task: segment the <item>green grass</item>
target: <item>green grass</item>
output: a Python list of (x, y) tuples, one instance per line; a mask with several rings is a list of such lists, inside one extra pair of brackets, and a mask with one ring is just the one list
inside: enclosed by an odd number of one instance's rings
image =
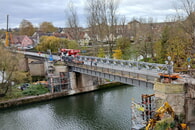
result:
[(48, 88), (45, 87), (39, 84), (37, 85), (32, 85), (28, 88), (23, 91), (22, 94), (26, 96), (39, 95), (44, 94), (49, 92)]
[(5, 95), (7, 96), (1, 97), (0, 96), (0, 101), (6, 101), (11, 99), (15, 99), (28, 96), (39, 95), (44, 94), (49, 92), (48, 88), (45, 87), (39, 84), (35, 85), (30, 85), (29, 87), (22, 91), (22, 90), (17, 87), (21, 85), (13, 86), (10, 91)]
[(12, 99), (15, 99), (20, 98), (25, 96), (21, 93), (23, 92), (15, 86), (13, 87), (12, 87), (10, 91), (5, 95), (7, 96), (1, 97), (0, 96), (0, 101), (4, 101)]

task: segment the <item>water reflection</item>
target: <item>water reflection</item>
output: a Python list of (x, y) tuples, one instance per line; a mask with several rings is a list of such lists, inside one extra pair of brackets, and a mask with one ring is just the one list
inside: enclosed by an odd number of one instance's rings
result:
[(59, 99), (30, 105), (26, 105), (21, 107), (8, 109), (9, 110), (0, 110), (0, 122), (1, 130), (13, 130), (11, 129), (18, 130), (100, 130), (98, 129), (105, 130), (111, 129), (114, 130), (131, 130), (131, 112), (130, 107), (131, 99), (134, 98), (137, 100), (141, 100), (141, 94), (153, 94), (152, 88), (140, 87), (120, 86), (122, 87), (118, 87), (89, 93), (73, 96), (67, 97)]

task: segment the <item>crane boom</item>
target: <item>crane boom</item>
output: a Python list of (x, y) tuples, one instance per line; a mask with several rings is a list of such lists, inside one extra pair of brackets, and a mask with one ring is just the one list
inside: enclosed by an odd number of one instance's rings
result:
[(10, 40), (9, 35), (8, 23), (9, 21), (9, 15), (7, 15), (7, 24), (6, 37), (5, 46), (8, 47), (9, 45), (9, 38)]

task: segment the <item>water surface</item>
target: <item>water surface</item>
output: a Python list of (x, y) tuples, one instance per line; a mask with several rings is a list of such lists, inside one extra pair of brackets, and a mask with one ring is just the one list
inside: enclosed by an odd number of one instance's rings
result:
[(31, 104), (18, 107), (11, 108), (4, 110), (0, 110), (0, 130), (130, 130), (131, 128), (131, 109), (130, 111), (131, 99), (133, 98), (138, 101), (141, 101), (141, 94), (153, 94), (152, 88), (144, 87), (131, 87), (127, 85), (122, 86), (88, 93), (72, 96), (66, 97), (59, 99), (38, 103)]

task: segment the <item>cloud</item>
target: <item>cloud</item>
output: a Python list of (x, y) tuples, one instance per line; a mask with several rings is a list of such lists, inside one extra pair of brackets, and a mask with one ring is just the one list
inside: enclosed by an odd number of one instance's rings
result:
[(155, 0), (157, 1), (151, 0), (134, 0), (136, 1), (130, 0), (132, 1), (126, 0), (122, 0), (124, 1), (121, 1), (120, 9), (119, 13), (121, 14), (125, 14), (125, 15), (129, 21), (130, 20), (134, 17), (139, 18), (141, 18), (139, 17), (146, 18), (151, 17), (158, 20), (159, 22), (163, 22), (166, 18), (166, 16), (169, 16), (175, 14), (175, 10), (173, 8), (172, 4), (173, 4), (171, 0)]
[[(26, 0), (1, 0), (0, 9), (0, 28), (6, 28), (6, 15), (9, 14), (9, 24), (10, 28), (19, 27), (20, 23), (23, 19), (30, 21), (33, 25), (37, 26), (44, 21), (51, 22), (55, 25), (53, 26), (61, 27), (65, 27), (66, 25), (66, 15), (67, 3), (70, 1), (73, 3), (78, 13), (80, 19), (79, 21), (80, 25), (85, 25), (86, 15), (85, 9), (84, 9), (87, 3), (87, 0), (31, 0), (32, 1)], [(118, 11), (121, 16), (126, 16), (129, 21), (134, 17), (144, 17), (142, 18), (152, 17), (159, 20), (159, 21), (163, 21), (164, 18), (165, 20), (166, 15), (173, 15), (174, 11), (171, 0), (155, 0), (157, 1), (151, 0), (119, 0), (120, 5), (119, 6)]]

